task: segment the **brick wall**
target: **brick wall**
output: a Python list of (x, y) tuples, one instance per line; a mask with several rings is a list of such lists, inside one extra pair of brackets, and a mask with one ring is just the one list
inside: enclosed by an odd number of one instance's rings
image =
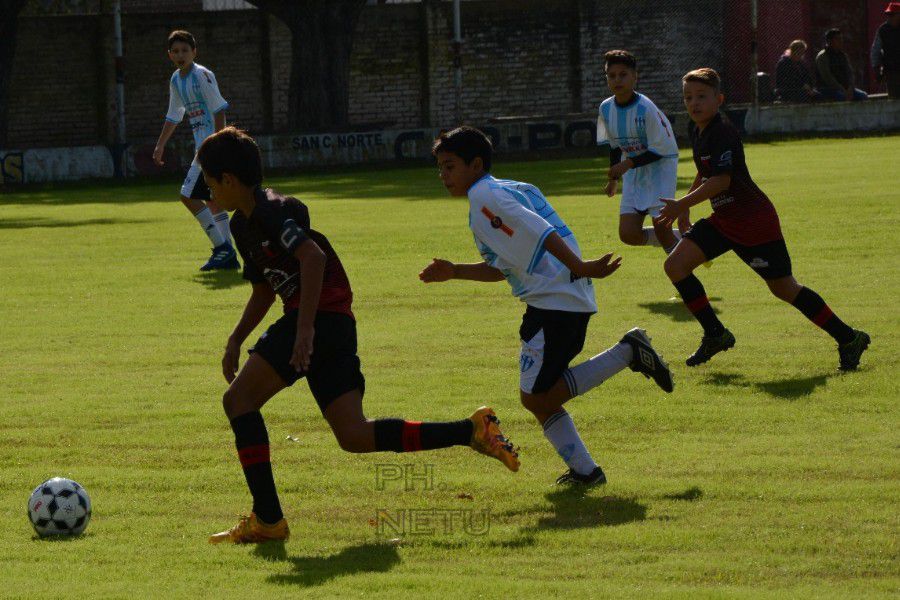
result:
[[(637, 53), (640, 70), (639, 88), (667, 110), (680, 107), (679, 78), (687, 69), (702, 65), (724, 67), (723, 0), (667, 0), (665, 12), (652, 0), (471, 0), (463, 3), (463, 89), (461, 111), (463, 121), (483, 124), (496, 117), (518, 115), (553, 115), (592, 110), (607, 94), (601, 56), (606, 49), (625, 47)], [(158, 135), (167, 106), (169, 78), (174, 68), (166, 57), (165, 39), (170, 29), (183, 28), (194, 32), (199, 44), (198, 62), (215, 71), (222, 93), (231, 104), (228, 119), (256, 133), (286, 130), (291, 36), (284, 24), (257, 11), (157, 13), (127, 13), (124, 18), (126, 65), (126, 123), (130, 142), (151, 143)], [(62, 146), (111, 142), (114, 138), (114, 75), (110, 16), (53, 17), (32, 15), (23, 17), (10, 97), (10, 147)], [(351, 60), (350, 118), (353, 126), (399, 128), (454, 125), (456, 112), (454, 85), (451, 2), (374, 5), (363, 10)], [(191, 134), (183, 124), (174, 139), (187, 143)]]

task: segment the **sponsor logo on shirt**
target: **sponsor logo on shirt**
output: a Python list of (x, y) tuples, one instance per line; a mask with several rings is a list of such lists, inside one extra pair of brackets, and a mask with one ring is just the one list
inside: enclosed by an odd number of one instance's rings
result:
[(503, 223), (501, 218), (495, 214), (486, 207), (482, 205), (481, 212), (489, 221), (492, 228), (501, 230), (507, 235), (511, 237), (514, 235), (514, 230)]
[(729, 150), (722, 153), (719, 158), (718, 165), (719, 167), (730, 166), (732, 163), (732, 152), (733, 151)]

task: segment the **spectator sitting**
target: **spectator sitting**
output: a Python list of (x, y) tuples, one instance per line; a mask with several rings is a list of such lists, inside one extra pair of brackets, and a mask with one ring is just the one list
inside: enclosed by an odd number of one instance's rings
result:
[(882, 78), (886, 80), (889, 98), (900, 98), (900, 2), (889, 2), (884, 12), (888, 16), (888, 20), (881, 25), (876, 33), (871, 52), (871, 62), (880, 82)]
[(818, 53), (815, 61), (818, 79), (817, 87), (824, 99), (839, 101), (862, 100), (868, 98), (866, 93), (854, 87), (853, 74), (849, 58), (843, 50), (843, 39), (840, 29), (833, 28), (828, 30), (825, 35), (826, 47)]
[(776, 87), (775, 91), (776, 99), (782, 102), (804, 103), (819, 99), (820, 95), (812, 86), (813, 82), (812, 77), (804, 61), (807, 45), (804, 40), (794, 40), (777, 63), (776, 72)]

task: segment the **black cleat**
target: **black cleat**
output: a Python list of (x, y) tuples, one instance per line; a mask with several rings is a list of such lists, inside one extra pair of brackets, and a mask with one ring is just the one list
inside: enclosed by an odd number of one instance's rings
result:
[(652, 378), (661, 389), (668, 393), (672, 392), (674, 388), (674, 381), (669, 367), (651, 345), (651, 340), (646, 331), (639, 328), (633, 328), (622, 337), (621, 343), (629, 344), (633, 350), (633, 359), (629, 366), (632, 371), (641, 373), (648, 378)]
[(714, 355), (734, 347), (736, 341), (734, 336), (729, 330), (725, 329), (720, 336), (704, 336), (697, 351), (689, 357), (686, 361), (687, 366), (696, 366), (704, 363), (710, 360)]
[(858, 330), (854, 330), (854, 338), (849, 342), (838, 346), (840, 361), (839, 369), (843, 371), (851, 371), (856, 370), (859, 364), (861, 355), (868, 347), (871, 340), (869, 335), (865, 332)]
[(590, 474), (584, 475), (579, 474), (571, 469), (571, 468), (561, 475), (556, 481), (556, 485), (583, 485), (587, 487), (591, 487), (597, 485), (602, 485), (607, 482), (606, 477), (601, 467), (597, 466)]

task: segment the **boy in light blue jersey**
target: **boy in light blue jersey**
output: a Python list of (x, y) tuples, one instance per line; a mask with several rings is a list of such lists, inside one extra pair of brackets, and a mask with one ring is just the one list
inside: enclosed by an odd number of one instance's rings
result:
[(469, 225), (483, 261), (475, 264), (459, 264), (436, 258), (418, 276), (425, 283), (462, 279), (489, 282), (508, 281), (513, 294), (528, 305), (520, 329), (520, 400), (542, 426), (544, 435), (569, 467), (556, 483), (595, 485), (605, 483), (605, 474), (591, 457), (563, 404), (572, 398), (587, 392), (626, 367), (652, 378), (668, 393), (673, 389), (672, 375), (643, 330), (633, 328), (613, 347), (570, 369), (568, 364), (582, 351), (589, 319), (597, 310), (591, 278), (602, 278), (614, 273), (622, 258), (612, 259), (611, 253), (592, 261), (584, 261), (574, 235), (535, 185), (491, 177), (492, 145), (480, 130), (463, 126), (440, 136), (433, 145), (442, 181), (452, 196), (469, 197)]
[[(168, 37), (168, 55), (177, 68), (170, 78), (170, 92), (169, 105), (163, 128), (153, 154), (156, 165), (162, 166), (165, 145), (179, 123), (188, 116), (197, 150), (205, 139), (225, 127), (225, 114), (228, 104), (220, 93), (214, 74), (208, 69), (194, 62), (197, 53), (195, 37), (187, 31), (175, 30)], [(209, 189), (204, 182), (196, 157), (192, 162), (181, 189), (180, 200), (197, 220), (213, 245), (211, 257), (199, 270), (239, 269), (240, 265), (230, 237), (228, 213), (221, 210), (211, 198)]]
[[(619, 236), (624, 243), (637, 246), (646, 245), (661, 246), (669, 254), (681, 238), (671, 227), (658, 225), (655, 221), (663, 204), (659, 198), (668, 198), (675, 193), (677, 180), (678, 147), (669, 121), (650, 99), (634, 90), (637, 80), (635, 57), (625, 50), (612, 50), (604, 54), (607, 83), (614, 94), (600, 105), (597, 126), (597, 144), (610, 146), (610, 164), (606, 194), (610, 197), (615, 195), (619, 179), (623, 180), (620, 210)], [(643, 228), (644, 218), (649, 215), (654, 221), (653, 227)]]

